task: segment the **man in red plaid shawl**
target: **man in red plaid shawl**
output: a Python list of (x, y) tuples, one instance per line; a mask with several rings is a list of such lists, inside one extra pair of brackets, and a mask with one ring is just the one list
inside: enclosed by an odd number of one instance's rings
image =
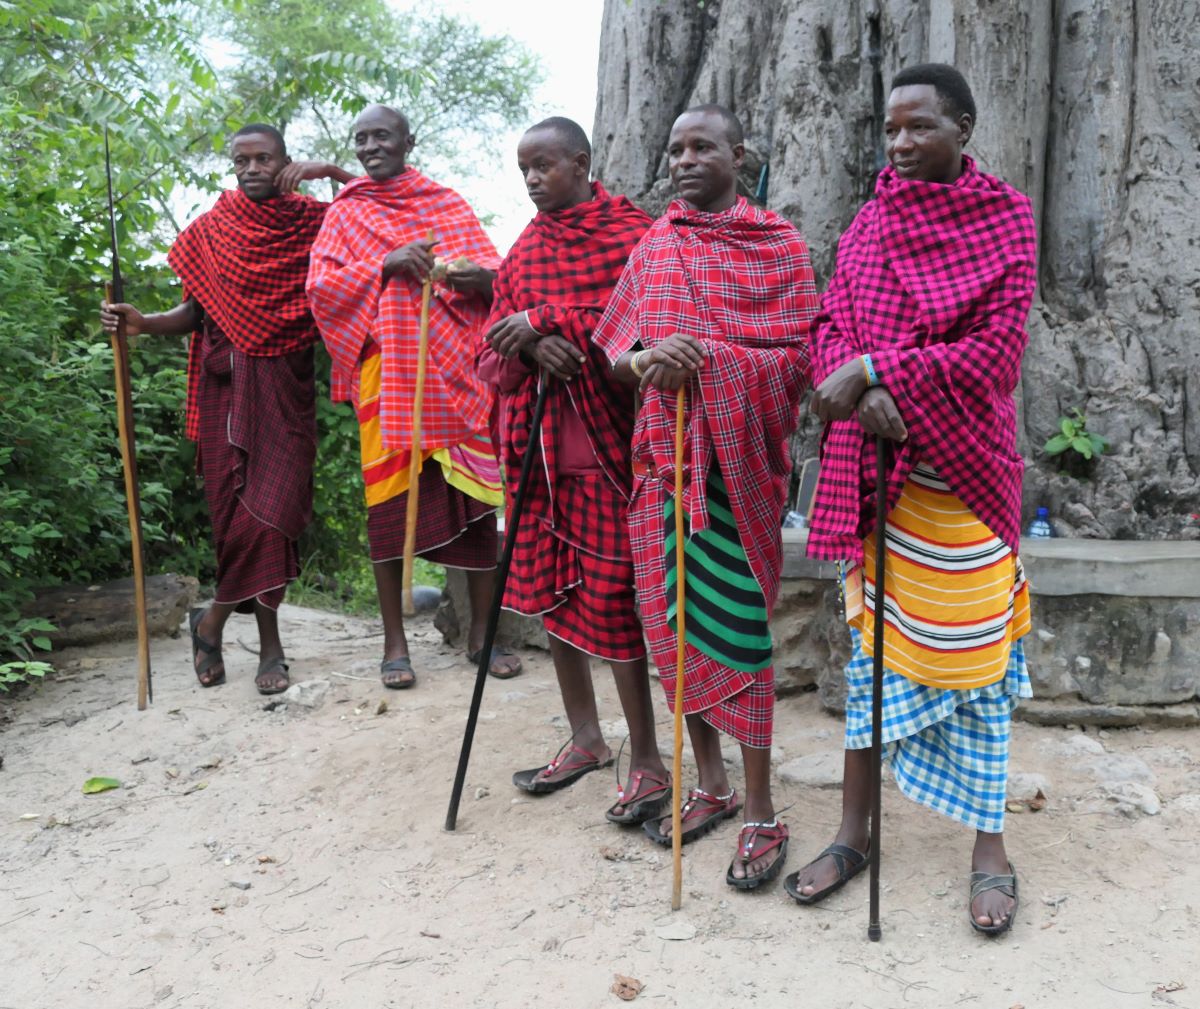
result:
[[(741, 745), (746, 775), (746, 818), (726, 880), (737, 889), (754, 889), (778, 875), (786, 856), (788, 829), (776, 817), (769, 786), (774, 695), (771, 640), (767, 622), (778, 591), (782, 562), (780, 525), (790, 473), (788, 444), (808, 375), (806, 337), (818, 301), (805, 242), (792, 223), (737, 196), (737, 171), (744, 157), (741, 125), (728, 109), (708, 104), (689, 110), (674, 122), (668, 145), (668, 166), (679, 197), (636, 248), (593, 338), (607, 354), (620, 380), (640, 383), (644, 398), (634, 433), (635, 484), (629, 517), (640, 609), (668, 701), (673, 704), (676, 661), (674, 508), (681, 505), (687, 516), (685, 712), (700, 779), (683, 808), (684, 843), (737, 813), (742, 804), (726, 776), (718, 732), (730, 733)], [(684, 387), (687, 399), (683, 502), (673, 501), (675, 392)], [(644, 824), (648, 835), (662, 843), (670, 842), (670, 818)]]
[(290, 161), (282, 135), (272, 126), (251, 123), (234, 134), (230, 151), (239, 188), (222, 193), (215, 206), (179, 233), (167, 260), (184, 285), (182, 304), (165, 313), (143, 315), (128, 303), (102, 306), (103, 327), (112, 333), (123, 316), (127, 334), (179, 335), (192, 332), (188, 372), (187, 435), (197, 442), (197, 467), (203, 478), (217, 558), (217, 581), (213, 604), (190, 614), (194, 667), (201, 686), (210, 687), (226, 681), (221, 646), (223, 627), (232, 612), (255, 613), (260, 637), (260, 661), (255, 682), (261, 694), (279, 693), (289, 685), (276, 614), (288, 584), (299, 572), (297, 539), (311, 518), (313, 464), (316, 448), (313, 359), (316, 329), (304, 291), (310, 250), (327, 205), (293, 191), (302, 179), (330, 178), (346, 182), (353, 177), (332, 164)]
[[(474, 369), (474, 338), (487, 315), (498, 256), (473, 212), (461, 197), (405, 163), (415, 143), (406, 118), (394, 109), (377, 105), (367, 108), (355, 123), (356, 153), (368, 175), (343, 188), (332, 203), (313, 251), (307, 287), (313, 311), (332, 359), (332, 391), (335, 401), (351, 400), (358, 416), (370, 547), (385, 632), (381, 678), (387, 688), (406, 688), (416, 683), (402, 621), (402, 571), (423, 281), (434, 271), (434, 246), (453, 267), (435, 287), (429, 314), (429, 346), (422, 421), (416, 554), (439, 564), (466, 569), (472, 610), (467, 653), (474, 663), (482, 646), (488, 605), (493, 591), (497, 548), (496, 506), (504, 499), (488, 430), (493, 396)], [(517, 657), (495, 649), (489, 663), (493, 675), (508, 678), (521, 670)]]
[[(626, 516), (632, 481), (629, 453), (634, 411), (633, 390), (615, 380), (606, 358), (589, 339), (633, 249), (652, 219), (623, 197), (611, 198), (600, 183), (589, 183), (591, 147), (584, 131), (572, 120), (553, 118), (533, 126), (520, 140), (517, 153), (527, 190), (538, 211), (502, 263), (494, 287), (495, 298), (479, 352), (480, 373), (499, 388), (501, 444), (510, 491), (514, 494), (523, 456), (531, 449), (541, 455), (525, 495), (525, 515), (514, 550), (504, 606), (543, 619), (570, 727), (571, 739), (548, 765), (514, 774), (514, 785), (536, 794), (555, 791), (613, 760), (600, 728), (588, 656), (611, 663), (629, 729), (631, 770), (607, 816), (612, 822), (637, 824), (661, 813), (670, 797), (670, 781), (657, 749), (643, 633), (636, 612)], [(540, 431), (529, 431), (540, 384), (549, 383), (547, 404)]]
[(872, 659), (875, 613), (874, 534), (877, 438), (888, 440), (883, 743), (897, 784), (902, 793), (976, 830), (968, 902), (970, 923), (991, 936), (1009, 929), (1017, 909), (1017, 879), (1004, 849), (1003, 828), (1011, 713), (1020, 697), (1032, 695), (1020, 637), (1029, 631), (1028, 590), (1017, 555), (1023, 463), (1016, 447), (1014, 392), (1027, 339), (1025, 325), (1036, 285), (1036, 237), (1029, 198), (983, 172), (963, 153), (977, 116), (969, 87), (958, 70), (940, 63), (905, 68), (894, 80), (885, 122), (889, 162), (876, 184), (876, 198), (864, 206), (839, 244), (837, 267), (813, 330), (814, 410), (826, 424), (820, 481), (810, 523), (809, 554), (849, 562), (844, 585), (855, 651), (846, 671), (848, 685), (843, 818), (833, 844), (785, 884), (798, 903), (812, 904), (841, 887), (868, 862)]

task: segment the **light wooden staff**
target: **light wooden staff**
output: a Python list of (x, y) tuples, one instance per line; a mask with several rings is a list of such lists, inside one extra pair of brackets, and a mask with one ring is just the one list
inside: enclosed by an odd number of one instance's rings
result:
[[(415, 612), (413, 597), (413, 577), (418, 510), (419, 478), (422, 461), (421, 436), (424, 390), (427, 366), (429, 333), (429, 320), (432, 277), (427, 275), (422, 287), (417, 373), (413, 405), (412, 426), (413, 437), (409, 471), (408, 496), (406, 510), (406, 527), (403, 554), (402, 585), (402, 604), (404, 616), (412, 616)], [(435, 234), (429, 229), (427, 239), (432, 242)]]
[(680, 782), (682, 778), (683, 720), (685, 652), (685, 570), (684, 509), (683, 492), (685, 387), (680, 387), (676, 396), (674, 493), (675, 497), (675, 535), (677, 650), (674, 709), (674, 737), (672, 807), (672, 845), (673, 861), (672, 910), (678, 910), (681, 905), (682, 877), (682, 823)]

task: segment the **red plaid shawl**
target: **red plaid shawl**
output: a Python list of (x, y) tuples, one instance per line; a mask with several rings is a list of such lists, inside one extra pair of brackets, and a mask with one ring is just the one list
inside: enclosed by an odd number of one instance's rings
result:
[[(708, 528), (704, 486), (714, 449), (749, 561), (770, 610), (777, 594), (782, 559), (780, 521), (791, 466), (787, 440), (795, 426), (800, 398), (808, 382), (807, 332), (818, 302), (806, 245), (798, 230), (784, 218), (739, 199), (735, 206), (721, 213), (701, 213), (682, 200), (675, 200), (634, 251), (592, 339), (613, 361), (639, 343), (650, 349), (674, 332), (689, 332), (702, 338), (708, 353), (707, 362), (688, 392), (685, 498), (692, 530)], [(674, 396), (648, 389), (635, 425), (633, 455), (670, 486), (674, 478)]]
[[(607, 357), (591, 341), (591, 334), (605, 308), (631, 252), (651, 223), (651, 218), (623, 197), (612, 198), (600, 183), (593, 183), (594, 199), (563, 211), (537, 214), (508, 253), (497, 276), (491, 313), (480, 334), (479, 363), (497, 371), (494, 351), (481, 338), (492, 324), (524, 309), (535, 331), (557, 333), (588, 355), (588, 363), (571, 383), (556, 383), (549, 394), (540, 439), (548, 473), (557, 473), (557, 439), (563, 410), (575, 408), (588, 431), (590, 443), (611, 482), (627, 501), (631, 485), (630, 454), (634, 409), (634, 391), (614, 380)], [(528, 442), (528, 435), (537, 389), (537, 375), (523, 368), (528, 377), (516, 388), (501, 395), (502, 455), (512, 492)], [(515, 362), (502, 362), (510, 372)]]
[[(896, 454), (888, 481), (888, 508), (893, 507), (918, 459), (927, 460), (981, 521), (1015, 551), (1018, 545), (1023, 462), (1016, 448), (1014, 391), (1027, 338), (1025, 325), (1036, 285), (1036, 233), (1029, 199), (1003, 182), (977, 170), (972, 158), (964, 156), (963, 175), (951, 186), (899, 179), (890, 165), (879, 175), (875, 199), (864, 206), (840, 241), (835, 275), (822, 301), (813, 336), (814, 380), (819, 382), (848, 360), (869, 352), (880, 379), (894, 397), (910, 435)], [(809, 554), (818, 558), (862, 560), (862, 540), (874, 527), (875, 452), (872, 442), (853, 418), (829, 425), (823, 442), (821, 476), (811, 520)]]
[[(310, 251), (328, 205), (301, 194), (286, 194), (260, 203), (252, 200), (239, 190), (223, 191), (212, 209), (195, 220), (178, 235), (168, 255), (168, 263), (184, 284), (185, 297), (193, 297), (236, 347), (249, 356), (275, 357), (305, 349), (313, 343), (317, 334), (304, 289)], [(190, 349), (186, 431), (189, 439), (199, 438), (199, 407), (197, 398), (198, 350), (203, 336), (194, 334)]]
[[(392, 250), (434, 231), (437, 254), (448, 261), (464, 255), (489, 270), (498, 267), (499, 257), (470, 207), (457, 193), (410, 169), (381, 183), (362, 176), (343, 187), (329, 208), (324, 225), (313, 247), (307, 288), (313, 312), (333, 361), (333, 399), (346, 400), (353, 395), (361, 353), (368, 337), (373, 337), (382, 349), (381, 427), (385, 447), (411, 448), (412, 408), (417, 366), (421, 286), (406, 275), (396, 275), (385, 286), (381, 284), (382, 262)], [(430, 310), (429, 351), (422, 424), (422, 448), (431, 449), (456, 446), (487, 430), (492, 392), (475, 373), (473, 337), (487, 314), (487, 304), (475, 294), (465, 295), (436, 284)]]

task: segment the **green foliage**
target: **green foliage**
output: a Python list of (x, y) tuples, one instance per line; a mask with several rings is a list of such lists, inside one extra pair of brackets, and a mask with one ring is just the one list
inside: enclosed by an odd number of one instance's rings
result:
[(1042, 449), (1050, 456), (1059, 456), (1069, 452), (1089, 462), (1109, 449), (1109, 442), (1103, 436), (1087, 430), (1087, 417), (1077, 408), (1073, 408), (1070, 415), (1061, 417), (1059, 421), (1060, 431), (1045, 442)]
[[(21, 615), (37, 588), (64, 582), (92, 582), (128, 574), (129, 536), (116, 430), (111, 351), (95, 316), (110, 266), (102, 131), (110, 128), (120, 250), (127, 297), (145, 311), (160, 311), (178, 301), (178, 286), (162, 264), (185, 194), (199, 195), (202, 206), (227, 174), (222, 155), (229, 133), (253, 118), (295, 125), (289, 136), (293, 155), (348, 163), (348, 123), (367, 102), (383, 100), (403, 107), (434, 158), (467, 150), (477, 171), (479, 143), (463, 143), (465, 134), (511, 125), (522, 118), (537, 75), (532, 59), (508, 39), (492, 39), (453, 19), (403, 17), (377, 0), (0, 0), (0, 244), (0, 683), (0, 689), (46, 674), (51, 625)], [(147, 571), (174, 570), (210, 580), (213, 573), (205, 506), (194, 473), (194, 448), (182, 435), (187, 340), (143, 337), (131, 352), (131, 368)], [(347, 407), (332, 404), (320, 389), (320, 450), (316, 474), (316, 520), (302, 542), (304, 590), (361, 610), (373, 599), (354, 417)]]

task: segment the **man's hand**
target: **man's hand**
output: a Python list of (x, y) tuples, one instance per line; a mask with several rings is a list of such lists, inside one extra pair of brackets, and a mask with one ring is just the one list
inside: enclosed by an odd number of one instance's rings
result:
[(644, 391), (648, 385), (664, 391), (676, 391), (685, 385), (704, 366), (705, 350), (703, 345), (696, 337), (683, 333), (673, 333), (647, 353), (644, 359), (644, 373), (639, 388)]
[(292, 161), (275, 176), (275, 186), (280, 193), (294, 192), (299, 189), (300, 182), (328, 178), (344, 183), (354, 178), (352, 174), (331, 163), (315, 161)]
[(858, 402), (858, 416), (860, 424), (867, 433), (893, 441), (902, 442), (906, 440), (908, 433), (892, 395), (883, 386), (876, 386), (866, 391)]
[(486, 338), (497, 355), (506, 359), (510, 359), (537, 341), (542, 334), (537, 333), (530, 325), (525, 312), (517, 312), (499, 321), (489, 329)]
[(840, 367), (827, 377), (815, 390), (809, 408), (824, 423), (847, 419), (855, 414), (855, 410), (868, 387), (867, 379), (862, 360), (855, 358)]
[(100, 314), (101, 325), (104, 331), (110, 334), (116, 334), (121, 319), (124, 318), (124, 326), (126, 335), (135, 336), (146, 332), (144, 315), (130, 304), (122, 303), (110, 304), (102, 300)]
[(406, 273), (418, 283), (423, 283), (430, 274), (434, 265), (433, 247), (437, 242), (427, 239), (418, 239), (392, 251), (384, 260), (383, 271), (386, 280), (400, 273)]
[(480, 293), (490, 298), (495, 273), (469, 260), (457, 260), (447, 265), (444, 282), (452, 290), (465, 293)]
[(578, 374), (586, 359), (584, 354), (567, 340), (555, 333), (539, 337), (527, 350), (527, 355), (539, 365), (561, 380), (568, 381)]

